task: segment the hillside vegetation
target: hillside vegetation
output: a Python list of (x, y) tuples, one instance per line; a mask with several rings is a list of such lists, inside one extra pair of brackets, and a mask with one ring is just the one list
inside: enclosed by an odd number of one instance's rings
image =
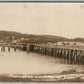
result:
[(18, 32), (8, 31), (0, 31), (0, 40), (5, 40), (3, 41), (11, 42), (12, 41), (12, 37), (14, 37), (15, 40), (22, 38), (29, 38), (29, 40), (25, 40), (22, 42), (26, 42), (39, 43), (45, 43), (50, 42), (55, 43), (59, 41), (70, 41), (83, 42), (84, 44), (84, 39), (82, 38), (69, 39), (64, 37), (57, 36), (47, 35), (37, 35), (27, 34), (23, 34)]

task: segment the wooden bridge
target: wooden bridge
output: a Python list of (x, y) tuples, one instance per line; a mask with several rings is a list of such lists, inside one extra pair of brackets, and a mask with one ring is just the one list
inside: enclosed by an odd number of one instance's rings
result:
[(50, 47), (46, 46), (34, 45), (30, 45), (30, 51), (32, 52), (41, 53), (39, 54), (49, 55), (53, 57), (57, 57), (65, 60), (63, 61), (68, 64), (84, 64), (84, 52), (83, 48), (79, 49), (80, 48), (72, 48), (58, 47)]
[(76, 47), (78, 48), (74, 47), (70, 47), (72, 48), (69, 47), (57, 46), (52, 47), (40, 45), (36, 44), (38, 45), (32, 44), (18, 43), (14, 43), (16, 44), (6, 44), (2, 45), (4, 44), (1, 45), (3, 48), (2, 50), (6, 50), (4, 48), (5, 47), (3, 46), (8, 47), (8, 51), (10, 51), (9, 47), (15, 48), (14, 49), (16, 52), (16, 49), (21, 49), (19, 50), (27, 51), (29, 54), (29, 52), (33, 52), (42, 54), (47, 55), (54, 57), (56, 57), (60, 58), (64, 60), (64, 63), (71, 64), (84, 64), (84, 48)]
[(21, 49), (19, 50), (27, 51), (27, 45), (29, 44), (23, 43), (0, 43), (1, 49), (1, 51), (5, 51), (5, 47), (8, 47), (8, 51), (10, 51), (10, 48), (14, 48), (14, 51), (16, 51), (16, 49)]

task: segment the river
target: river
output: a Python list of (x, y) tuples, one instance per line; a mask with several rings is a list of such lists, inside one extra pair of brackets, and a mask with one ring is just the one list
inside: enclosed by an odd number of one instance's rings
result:
[(12, 47), (9, 53), (8, 50), (8, 48), (6, 48), (6, 50), (2, 52), (1, 50), (0, 53), (0, 74), (47, 74), (60, 73), (66, 71), (68, 71), (72, 69), (78, 71), (79, 73), (81, 69), (83, 72), (84, 68), (83, 69), (81, 65), (76, 65), (64, 64), (63, 60), (61, 60), (61, 59), (50, 56), (38, 54), (36, 53), (28, 53), (25, 51), (16, 50), (16, 53)]

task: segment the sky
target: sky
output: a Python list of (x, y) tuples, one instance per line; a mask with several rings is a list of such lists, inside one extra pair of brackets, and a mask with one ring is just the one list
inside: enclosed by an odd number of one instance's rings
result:
[(52, 35), (65, 37), (70, 38), (75, 38), (80, 37), (84, 38), (84, 3), (0, 3), (0, 30), (13, 31), (24, 33), (30, 34), (41, 35)]

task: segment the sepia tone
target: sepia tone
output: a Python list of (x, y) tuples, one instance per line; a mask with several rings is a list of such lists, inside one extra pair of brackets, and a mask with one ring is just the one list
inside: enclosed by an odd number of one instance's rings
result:
[(84, 3), (0, 3), (0, 82), (84, 82), (84, 33), (84, 23), (83, 25), (84, 19)]

